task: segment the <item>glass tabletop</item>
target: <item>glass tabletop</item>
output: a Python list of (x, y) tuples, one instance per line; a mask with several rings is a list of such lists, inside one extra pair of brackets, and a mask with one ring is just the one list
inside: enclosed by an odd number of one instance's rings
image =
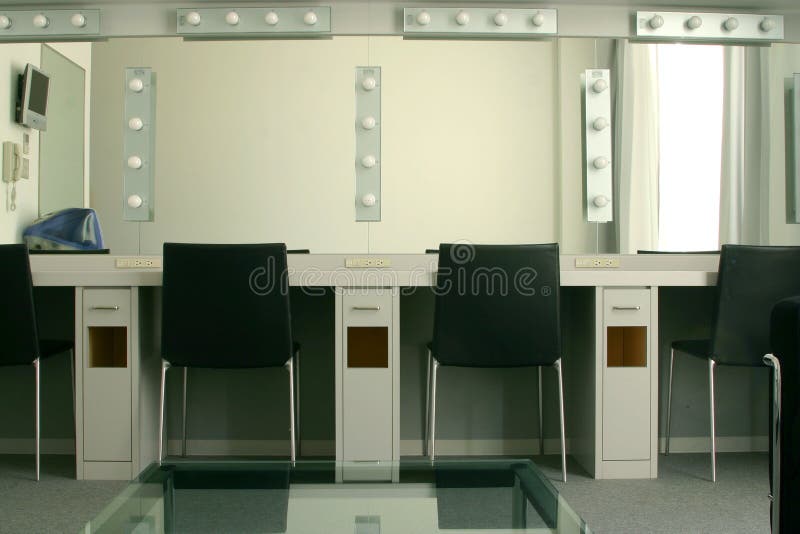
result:
[(206, 532), (332, 534), (424, 534), (441, 532), (500, 533), (590, 533), (589, 528), (530, 459), (446, 460), (403, 460), (398, 463), (338, 463), (331, 461), (298, 461), (293, 465), (287, 461), (182, 461), (151, 465), (100, 513), (86, 525), (84, 533), (202, 533)]

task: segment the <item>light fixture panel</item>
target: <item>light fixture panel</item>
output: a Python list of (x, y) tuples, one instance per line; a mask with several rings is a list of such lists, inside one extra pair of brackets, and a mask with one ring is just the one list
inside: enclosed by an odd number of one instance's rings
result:
[[(689, 40), (722, 42), (727, 41), (779, 41), (784, 39), (784, 18), (780, 15), (717, 13), (637, 11), (636, 15), (636, 38)], [(655, 17), (659, 17), (660, 26), (650, 23)], [(698, 27), (692, 29), (689, 19), (693, 19), (693, 24), (700, 23)], [(728, 27), (736, 27), (732, 29), (726, 29), (726, 22)], [(734, 18), (735, 23), (728, 22)]]
[[(55, 9), (41, 9), (39, 10), (0, 10), (0, 17), (7, 17), (10, 23), (8, 27), (0, 28), (0, 40), (15, 40), (74, 37), (83, 37), (100, 36), (100, 9), (73, 9), (69, 10)], [(82, 15), (83, 25), (75, 25), (72, 18), (77, 15)], [(34, 19), (41, 24), (36, 26)], [(41, 21), (45, 21), (43, 27)]]
[[(586, 217), (589, 222), (609, 222), (613, 220), (613, 184), (612, 145), (611, 82), (609, 69), (589, 69), (584, 72), (584, 122), (583, 126), (584, 138), (584, 168)], [(596, 128), (597, 119), (605, 119), (603, 128)]]
[[(177, 8), (177, 33), (184, 36), (245, 35), (292, 34), (326, 34), (331, 32), (331, 6), (310, 6), (308, 7), (238, 7), (216, 8)], [(190, 13), (200, 15), (199, 23), (193, 25), (186, 18)], [(235, 13), (238, 17), (238, 23), (231, 24), (228, 17), (230, 13)], [(269, 23), (267, 17), (270, 13)]]
[[(450, 7), (444, 8), (416, 7), (412, 8), (404, 8), (404, 26), (403, 30), (405, 34), (435, 35), (456, 35), (490, 37), (499, 35), (516, 36), (541, 36), (556, 35), (558, 31), (557, 10), (553, 9), (519, 8), (508, 9), (504, 8)], [(458, 18), (461, 12), (460, 21), (469, 20), (461, 25)]]
[[(123, 177), (123, 221), (152, 221), (154, 213), (153, 191), (154, 187), (155, 123), (155, 92), (154, 75), (149, 67), (125, 68), (124, 90), (124, 116), (122, 121), (123, 135), (122, 173)], [(137, 118), (142, 124), (140, 129), (138, 123)]]
[(381, 221), (381, 67), (366, 66), (355, 68), (355, 131), (356, 151), (354, 164), (355, 174), (355, 205), (356, 221)]

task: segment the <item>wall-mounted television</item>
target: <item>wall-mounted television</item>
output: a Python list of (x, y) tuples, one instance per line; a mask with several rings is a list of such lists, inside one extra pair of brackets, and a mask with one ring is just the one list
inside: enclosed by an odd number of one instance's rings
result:
[(49, 76), (31, 64), (27, 64), (23, 74), (19, 76), (19, 85), (16, 109), (16, 121), (23, 126), (39, 130), (45, 131), (47, 124), (46, 116), (49, 86)]

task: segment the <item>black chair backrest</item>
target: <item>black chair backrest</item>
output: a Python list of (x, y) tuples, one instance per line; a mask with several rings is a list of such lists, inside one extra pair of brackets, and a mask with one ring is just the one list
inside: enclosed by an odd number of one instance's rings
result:
[(800, 293), (800, 247), (786, 247), (731, 245), (723, 245), (720, 260), (717, 287), (717, 300), (712, 338), (712, 354), (715, 361), (722, 364), (746, 366), (763, 366), (762, 357), (769, 352), (770, 315), (773, 307), (780, 300)]
[(164, 243), (163, 255), (162, 356), (174, 366), (221, 368), (244, 368), (281, 366), (292, 356), (292, 342), (286, 252), (285, 244), (263, 244), (221, 245)]
[(559, 253), (557, 244), (527, 245), (488, 245), (442, 244), (440, 248), (436, 287), (434, 327), (432, 353), (442, 365), (473, 367), (510, 367), (551, 365), (561, 356), (559, 288)]
[(20, 244), (0, 245), (0, 278), (3, 282), (2, 299), (2, 307), (0, 313), (0, 365), (17, 365), (30, 364), (38, 357), (40, 352), (32, 286), (32, 281), (27, 246)]

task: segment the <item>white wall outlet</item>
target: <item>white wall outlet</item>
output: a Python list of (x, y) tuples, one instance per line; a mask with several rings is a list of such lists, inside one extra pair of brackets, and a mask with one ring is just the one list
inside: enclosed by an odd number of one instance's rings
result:
[(619, 258), (613, 257), (580, 257), (575, 259), (575, 268), (619, 268), (620, 265)]
[(391, 266), (391, 260), (384, 258), (346, 258), (345, 263), (345, 268), (386, 268)]
[(160, 258), (128, 257), (121, 257), (115, 259), (115, 267), (118, 269), (157, 269), (162, 268), (162, 261)]

